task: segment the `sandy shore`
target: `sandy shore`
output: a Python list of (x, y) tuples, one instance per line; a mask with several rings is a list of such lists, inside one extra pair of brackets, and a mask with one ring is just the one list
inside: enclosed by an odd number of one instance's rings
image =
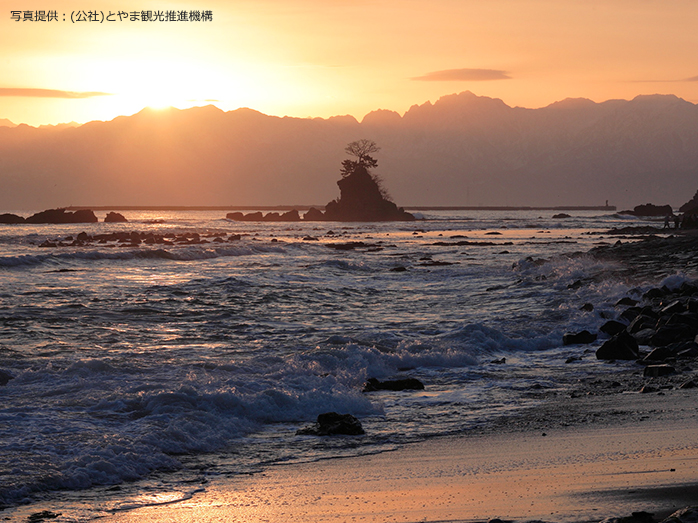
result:
[(486, 521), (492, 519), (564, 521), (599, 521), (610, 516), (627, 516), (639, 510), (654, 513), (657, 521), (680, 508), (698, 504), (698, 413), (695, 390), (672, 390), (662, 394), (631, 393), (558, 399), (512, 422), (481, 432), (423, 442), (378, 455), (272, 467), (265, 472), (249, 476), (211, 478), (189, 500), (114, 513), (98, 520), (105, 523), (210, 522), (422, 522)]

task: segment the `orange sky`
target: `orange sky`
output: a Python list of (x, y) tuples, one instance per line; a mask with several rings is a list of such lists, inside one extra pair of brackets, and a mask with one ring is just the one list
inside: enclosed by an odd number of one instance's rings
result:
[[(538, 107), (569, 97), (583, 97), (598, 101), (616, 98), (630, 99), (639, 94), (670, 93), (698, 103), (698, 3), (694, 0), (227, 0), (92, 0), (88, 3), (71, 0), (54, 0), (49, 3), (25, 0), (0, 12), (0, 118), (31, 125), (107, 120), (123, 114), (132, 114), (149, 105), (185, 107), (213, 103), (226, 111), (246, 105), (270, 115), (307, 117), (351, 114), (359, 118), (378, 107), (405, 112), (412, 104), (433, 101), (444, 95), (469, 90), (477, 94), (500, 98), (511, 106)], [(109, 12), (158, 11), (212, 11), (212, 22), (70, 22), (71, 13), (82, 9)], [(59, 21), (14, 21), (11, 9), (27, 11), (57, 10)]]

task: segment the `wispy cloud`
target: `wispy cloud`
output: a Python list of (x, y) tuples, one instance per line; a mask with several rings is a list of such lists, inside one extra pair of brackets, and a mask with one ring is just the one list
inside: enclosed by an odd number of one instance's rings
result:
[(48, 89), (22, 88), (0, 88), (0, 97), (29, 97), (52, 98), (78, 99), (102, 96), (110, 96), (112, 93), (96, 92), (78, 92), (58, 90)]
[(487, 69), (481, 69), (464, 68), (460, 69), (451, 69), (432, 72), (416, 77), (411, 78), (411, 80), (424, 81), (480, 81), (501, 80), (512, 79), (508, 72), (499, 70)]
[(629, 83), (673, 83), (694, 82), (698, 82), (698, 76), (694, 76), (694, 77), (678, 79), (652, 79), (634, 80)]

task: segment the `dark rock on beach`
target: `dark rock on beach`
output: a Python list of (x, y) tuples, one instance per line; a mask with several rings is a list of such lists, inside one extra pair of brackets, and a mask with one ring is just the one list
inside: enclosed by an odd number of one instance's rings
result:
[(626, 328), (626, 324), (619, 322), (615, 320), (609, 320), (601, 326), (599, 330), (604, 333), (610, 335), (608, 336), (613, 336), (625, 330)]
[(384, 390), (392, 391), (415, 390), (424, 390), (424, 384), (416, 378), (406, 378), (402, 379), (381, 381), (375, 378), (368, 378), (362, 392), (368, 392)]
[(335, 412), (329, 412), (318, 415), (316, 424), (297, 430), (296, 435), (303, 435), (326, 436), (333, 435), (363, 435), (365, 432), (359, 420), (350, 414), (339, 414)]
[(643, 374), (646, 377), (653, 377), (664, 376), (672, 374), (676, 372), (675, 368), (669, 365), (665, 364), (661, 364), (657, 365), (649, 365), (645, 367)]
[(65, 209), (53, 209), (43, 211), (33, 215), (26, 219), (26, 223), (37, 224), (60, 224), (83, 223), (96, 223), (99, 221), (92, 210), (82, 209), (72, 212)]
[(639, 358), (639, 348), (635, 339), (626, 331), (622, 331), (605, 342), (596, 352), (597, 359), (604, 360), (633, 360)]

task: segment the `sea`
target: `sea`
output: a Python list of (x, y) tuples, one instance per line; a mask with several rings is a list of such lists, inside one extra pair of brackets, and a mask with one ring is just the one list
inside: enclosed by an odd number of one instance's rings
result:
[[(0, 519), (25, 506), (60, 506), (61, 521), (89, 521), (104, 515), (148, 505), (190, 498), (220, 478), (256, 473), (274, 466), (388, 451), (425, 439), (465, 433), (536, 407), (550, 397), (568, 393), (582, 381), (624, 366), (597, 363), (591, 346), (562, 346), (564, 333), (596, 329), (617, 311), (616, 302), (660, 284), (680, 284), (685, 275), (676, 274), (661, 282), (617, 278), (612, 261), (599, 261), (586, 254), (593, 247), (618, 241), (604, 232), (614, 227), (648, 225), (646, 221), (608, 211), (568, 211), (565, 218), (550, 210), (472, 211), (421, 211), (414, 222), (364, 223), (310, 222), (239, 222), (226, 219), (224, 211), (122, 211), (128, 223), (103, 223), (107, 211), (97, 213), (101, 223), (60, 225), (0, 225), (0, 377), (6, 376), (0, 397)], [(366, 435), (323, 437), (295, 434), (329, 411), (357, 416)], [(363, 392), (364, 382), (370, 377), (382, 380), (417, 378), (425, 390)], [(169, 239), (166, 243), (75, 240), (102, 234), (133, 231)]]

